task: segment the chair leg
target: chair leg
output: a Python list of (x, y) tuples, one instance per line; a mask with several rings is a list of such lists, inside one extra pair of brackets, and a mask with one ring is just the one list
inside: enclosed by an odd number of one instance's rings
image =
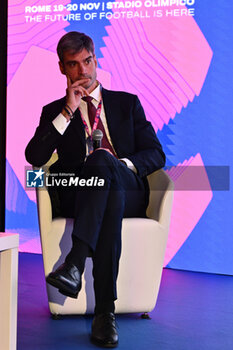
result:
[(52, 314), (51, 316), (53, 320), (58, 320), (62, 319), (62, 316), (58, 314)]
[(146, 312), (142, 314), (141, 315), (142, 320), (143, 319), (147, 319), (150, 320), (151, 319), (150, 315)]

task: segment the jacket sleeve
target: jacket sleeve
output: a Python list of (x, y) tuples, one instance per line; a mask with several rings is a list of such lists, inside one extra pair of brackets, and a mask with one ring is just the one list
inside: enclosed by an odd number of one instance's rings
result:
[(158, 169), (164, 167), (165, 163), (165, 155), (163, 151), (160, 143), (150, 122), (146, 120), (145, 114), (141, 104), (137, 96), (135, 96), (135, 101), (133, 111), (134, 129), (135, 149), (135, 153), (127, 157), (130, 159), (136, 168), (139, 176), (142, 177), (146, 176)]
[(50, 158), (52, 154), (57, 147), (62, 137), (62, 136), (56, 129), (52, 123), (52, 120), (57, 116), (52, 114), (46, 106), (42, 109), (42, 112), (39, 125), (36, 130), (35, 134), (28, 144), (25, 151), (26, 160), (31, 164), (35, 166), (39, 167), (45, 164)]

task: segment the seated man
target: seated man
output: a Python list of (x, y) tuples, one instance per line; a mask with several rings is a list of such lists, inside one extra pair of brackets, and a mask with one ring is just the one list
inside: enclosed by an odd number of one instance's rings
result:
[[(67, 76), (66, 97), (51, 103), (43, 108), (40, 123), (26, 149), (26, 160), (35, 166), (40, 167), (48, 161), (56, 148), (58, 155), (58, 160), (52, 167), (52, 172), (74, 173), (81, 178), (88, 179), (93, 176), (104, 181), (102, 187), (87, 186), (74, 188), (58, 188), (59, 204), (59, 211), (57, 215), (67, 217), (75, 217), (72, 235), (72, 248), (64, 262), (58, 269), (47, 276), (46, 281), (58, 289), (62, 293), (76, 299), (81, 288), (81, 276), (84, 270), (85, 260), (87, 256), (91, 254), (93, 261), (94, 290), (96, 303), (94, 320), (92, 326), (92, 340), (101, 346), (112, 347), (118, 345), (118, 335), (115, 325), (114, 302), (117, 298), (116, 284), (121, 248), (121, 233), (122, 217), (145, 217), (149, 194), (146, 176), (165, 165), (165, 157), (162, 148), (150, 123), (146, 120), (143, 109), (137, 97), (128, 93), (105, 90), (96, 79), (96, 71), (97, 63), (92, 39), (83, 33), (75, 32), (69, 32), (60, 39), (57, 48), (61, 73)], [(97, 128), (103, 131), (102, 148), (92, 151), (92, 133)]]

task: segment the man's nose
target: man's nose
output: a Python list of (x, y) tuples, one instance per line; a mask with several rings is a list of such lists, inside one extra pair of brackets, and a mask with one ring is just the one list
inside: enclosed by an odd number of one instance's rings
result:
[(79, 67), (79, 73), (83, 75), (84, 74), (86, 73), (86, 68), (84, 64), (80, 64)]

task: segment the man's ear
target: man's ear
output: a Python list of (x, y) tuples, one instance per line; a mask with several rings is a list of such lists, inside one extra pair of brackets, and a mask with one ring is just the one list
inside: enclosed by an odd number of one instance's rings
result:
[(59, 67), (62, 74), (65, 75), (65, 71), (63, 63), (60, 61), (59, 62)]
[(98, 64), (97, 63), (96, 55), (94, 54), (93, 54), (94, 64), (95, 62), (95, 65), (96, 69)]

